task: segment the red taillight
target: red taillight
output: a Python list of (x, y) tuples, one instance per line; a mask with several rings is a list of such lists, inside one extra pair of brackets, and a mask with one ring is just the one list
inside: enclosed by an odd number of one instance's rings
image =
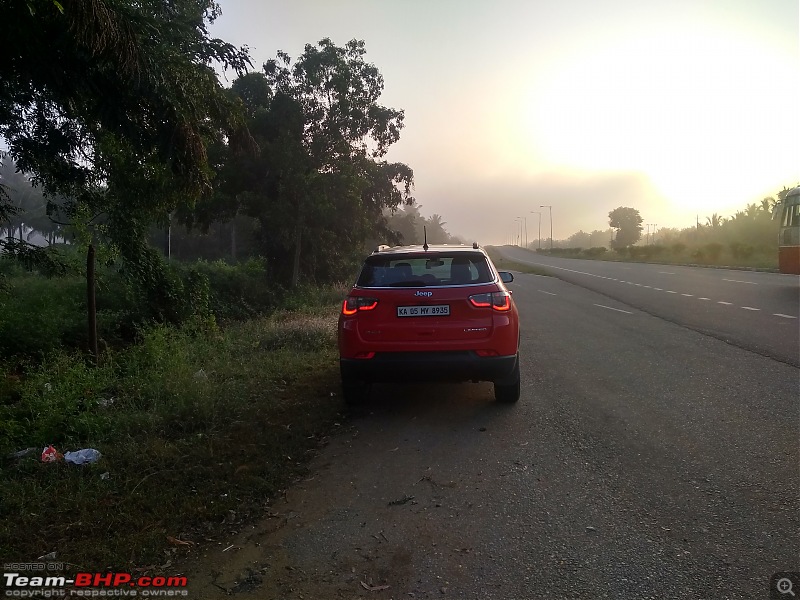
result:
[(492, 304), (492, 293), (484, 293), (470, 296), (469, 300), (474, 306), (479, 308), (490, 307)]
[(345, 299), (342, 308), (342, 313), (349, 316), (355, 314), (359, 311), (367, 311), (375, 309), (378, 304), (378, 300), (374, 298), (351, 296)]
[(496, 292), (492, 294), (492, 306), (494, 310), (501, 311), (509, 311), (511, 308), (511, 301), (509, 292)]
[(494, 310), (501, 311), (507, 311), (511, 309), (511, 304), (510, 293), (506, 291), (499, 292), (478, 294), (468, 297), (473, 306), (480, 308), (487, 308), (491, 306)]

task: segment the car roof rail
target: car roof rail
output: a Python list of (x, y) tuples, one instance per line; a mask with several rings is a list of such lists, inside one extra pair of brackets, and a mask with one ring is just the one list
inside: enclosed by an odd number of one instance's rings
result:
[(379, 245), (373, 250), (373, 254), (381, 252), (390, 249), (390, 246), (386, 245)]
[(472, 248), (475, 249), (479, 249), (480, 247), (478, 243), (477, 242), (473, 242)]

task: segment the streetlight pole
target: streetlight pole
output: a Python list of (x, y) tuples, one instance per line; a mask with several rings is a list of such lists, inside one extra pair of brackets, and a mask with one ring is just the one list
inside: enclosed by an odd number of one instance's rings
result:
[[(646, 245), (650, 245), (654, 243), (654, 236), (655, 232), (656, 224), (646, 224), (648, 228), (648, 230), (646, 240)], [(651, 227), (653, 227), (653, 231), (651, 235), (650, 228)]]
[[(527, 250), (528, 243), (527, 222), (526, 216), (518, 216), (517, 219), (521, 219), (520, 224), (521, 229), (520, 232), (520, 237), (524, 239), (524, 246)], [(524, 236), (522, 235), (523, 231), (522, 229), (524, 226)]]
[(520, 218), (519, 216), (515, 218), (515, 238), (516, 244), (519, 248), (520, 244), (521, 230), (521, 216)]
[(545, 208), (545, 207), (549, 209), (550, 225), (550, 249), (552, 252), (553, 246), (553, 239), (552, 218), (552, 206), (550, 205), (540, 205), (540, 208)]
[(541, 212), (539, 211), (530, 211), (532, 215), (533, 214), (537, 214), (539, 218), (538, 223), (538, 249), (541, 249)]

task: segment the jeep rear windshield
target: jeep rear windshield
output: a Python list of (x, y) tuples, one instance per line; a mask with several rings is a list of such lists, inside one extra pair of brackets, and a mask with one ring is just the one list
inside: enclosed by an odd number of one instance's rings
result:
[(412, 287), (465, 285), (489, 283), (493, 280), (493, 274), (484, 255), (480, 253), (460, 253), (456, 254), (436, 253), (426, 253), (417, 255), (373, 255), (367, 258), (356, 283), (360, 287)]

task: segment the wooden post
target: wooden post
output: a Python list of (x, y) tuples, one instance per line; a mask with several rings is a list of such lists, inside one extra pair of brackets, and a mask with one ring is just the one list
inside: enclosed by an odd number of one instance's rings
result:
[(96, 299), (95, 292), (95, 250), (94, 245), (90, 244), (87, 251), (87, 300), (88, 322), (89, 348), (94, 357), (95, 365), (99, 362), (98, 346), (97, 327)]

